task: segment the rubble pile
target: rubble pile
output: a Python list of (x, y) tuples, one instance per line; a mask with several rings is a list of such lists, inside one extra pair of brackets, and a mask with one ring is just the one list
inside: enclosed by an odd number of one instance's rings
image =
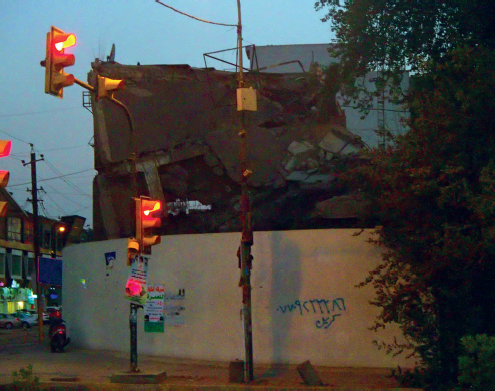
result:
[[(236, 105), (237, 74), (210, 69), (197, 69), (184, 65), (131, 66), (114, 63), (95, 62), (88, 78), (92, 85), (97, 74), (114, 79), (125, 79), (127, 89), (115, 95), (127, 106), (133, 119), (134, 129), (132, 133), (126, 116), (122, 109), (108, 101), (92, 101), (95, 132), (95, 164), (98, 174), (94, 182), (94, 215), (95, 235), (100, 239), (130, 236), (133, 228), (129, 215), (133, 166), (129, 160), (134, 149), (137, 156), (136, 164), (140, 194), (167, 201), (175, 213), (166, 213), (167, 222), (163, 224), (163, 234), (238, 231), (241, 226), (239, 215), (240, 176), (239, 159), (240, 141), (239, 137), (240, 123)], [(345, 128), (345, 117), (334, 107), (321, 115), (321, 84), (315, 75), (309, 72), (297, 74), (249, 73), (245, 75), (247, 85), (257, 89), (258, 111), (246, 114), (247, 157), (252, 175), (249, 180), (253, 203), (253, 224), (255, 230), (318, 228), (341, 226), (343, 220), (356, 218), (352, 208), (333, 216), (324, 203), (343, 192), (335, 184), (335, 161), (339, 156), (357, 154), (364, 146), (360, 139)], [(208, 207), (199, 209), (191, 206), (191, 200)]]

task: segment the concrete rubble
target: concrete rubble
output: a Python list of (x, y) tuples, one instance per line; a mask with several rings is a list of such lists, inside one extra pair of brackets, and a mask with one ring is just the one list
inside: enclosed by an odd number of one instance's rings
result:
[[(125, 80), (127, 88), (114, 96), (127, 106), (133, 119), (134, 131), (132, 136), (127, 118), (122, 109), (108, 100), (92, 101), (95, 135), (95, 167), (98, 173), (94, 181), (94, 227), (97, 240), (130, 236), (133, 231), (130, 209), (133, 193), (131, 184), (134, 169), (130, 159), (134, 143), (137, 154), (136, 166), (140, 194), (163, 200), (169, 204), (169, 211), (163, 212), (167, 219), (162, 228), (162, 234), (239, 231), (241, 227), (239, 216), (240, 174), (239, 161), (239, 114), (236, 109), (237, 74), (208, 68), (199, 69), (184, 65), (159, 65), (133, 66), (107, 62), (94, 62), (88, 78), (90, 84), (95, 85), (96, 75)], [(258, 111), (247, 113), (248, 159), (252, 175), (249, 182), (253, 201), (253, 222), (255, 230), (272, 230), (339, 227), (344, 220), (355, 218), (355, 213), (339, 213), (336, 218), (324, 208), (325, 202), (343, 194), (335, 180), (335, 162), (340, 156), (356, 154), (365, 146), (360, 139), (345, 128), (346, 120), (340, 110), (321, 115), (321, 84), (311, 72), (294, 74), (254, 73), (245, 74), (246, 84), (257, 90)], [(204, 208), (192, 208), (190, 201), (196, 201)]]

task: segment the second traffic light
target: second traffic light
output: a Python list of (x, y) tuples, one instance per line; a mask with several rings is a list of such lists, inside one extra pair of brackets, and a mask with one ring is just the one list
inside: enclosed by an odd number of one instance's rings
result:
[(149, 254), (152, 251), (150, 247), (160, 243), (161, 239), (159, 235), (153, 235), (152, 228), (157, 228), (161, 227), (161, 217), (156, 214), (161, 213), (162, 205), (160, 201), (152, 200), (147, 197), (142, 196), (139, 198), (134, 198), (135, 202), (136, 220), (136, 239), (139, 245), (139, 249), (141, 253)]
[[(6, 157), (10, 155), (11, 147), (11, 140), (0, 140), (0, 157)], [(4, 188), (7, 186), (9, 179), (9, 171), (0, 170), (0, 188)], [(7, 202), (3, 201), (0, 204), (0, 217), (5, 217), (7, 213)]]
[(74, 84), (75, 80), (74, 76), (64, 72), (64, 68), (75, 64), (75, 59), (74, 54), (65, 54), (65, 49), (75, 45), (76, 39), (74, 34), (68, 34), (52, 25), (49, 33), (47, 33), (46, 46), (46, 56), (45, 60), (41, 62), (41, 66), (45, 66), (45, 93), (53, 95), (59, 98), (63, 98), (63, 88)]
[(111, 79), (104, 77), (98, 75), (97, 80), (96, 96), (96, 100), (104, 98), (112, 98), (115, 91), (125, 89), (125, 80), (117, 80)]

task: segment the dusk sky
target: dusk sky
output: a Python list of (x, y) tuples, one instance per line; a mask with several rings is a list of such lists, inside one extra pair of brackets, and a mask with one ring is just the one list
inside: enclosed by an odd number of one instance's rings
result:
[[(45, 56), (46, 34), (52, 25), (77, 36), (76, 46), (67, 51), (75, 55), (76, 63), (65, 71), (86, 82), (94, 58), (106, 59), (114, 43), (116, 47), (115, 61), (122, 64), (188, 64), (195, 67), (204, 67), (203, 54), (236, 47), (236, 27), (218, 26), (197, 21), (175, 12), (151, 0), (71, 0), (33, 1), (3, 1), (0, 17), (0, 84), (2, 91), (0, 98), (0, 139), (13, 141), (11, 156), (0, 161), (0, 169), (10, 170), (10, 179), (8, 189), (22, 208), (32, 211), (31, 204), (26, 201), (32, 195), (25, 190), (31, 187), (30, 166), (23, 167), (21, 160), (30, 161), (30, 143), (34, 144), (37, 159), (41, 153), (46, 159), (37, 163), (38, 184), (46, 193), (40, 192), (39, 197), (43, 202), (39, 212), (53, 218), (76, 214), (86, 217), (88, 224), (92, 225), (92, 180), (95, 175), (92, 144), (93, 129), (92, 116), (82, 105), (82, 87), (75, 85), (64, 89), (64, 99), (59, 99), (44, 93), (44, 69), (39, 65)], [(286, 0), (282, 2), (266, 0), (241, 0), (244, 44), (267, 45), (329, 43), (333, 37), (329, 24), (320, 22), (323, 13), (314, 11), (314, 1)], [(202, 19), (220, 23), (237, 24), (237, 0), (162, 0), (164, 4)], [(220, 69), (233, 69), (228, 65), (208, 60), (208, 66)], [(235, 62), (235, 51), (221, 55), (226, 60)]]

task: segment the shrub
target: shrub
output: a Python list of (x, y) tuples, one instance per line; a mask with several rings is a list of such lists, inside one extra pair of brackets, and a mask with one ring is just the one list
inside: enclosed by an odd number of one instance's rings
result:
[(39, 388), (39, 378), (33, 374), (33, 368), (30, 363), (26, 368), (20, 368), (19, 372), (17, 371), (13, 371), (12, 374), (13, 379), (12, 386), (14, 390), (34, 390)]
[(480, 390), (495, 389), (495, 337), (484, 334), (480, 334), (473, 336), (465, 336), (460, 340), (466, 353), (459, 357), (459, 375), (458, 379), (459, 383), (462, 387), (467, 387)]

